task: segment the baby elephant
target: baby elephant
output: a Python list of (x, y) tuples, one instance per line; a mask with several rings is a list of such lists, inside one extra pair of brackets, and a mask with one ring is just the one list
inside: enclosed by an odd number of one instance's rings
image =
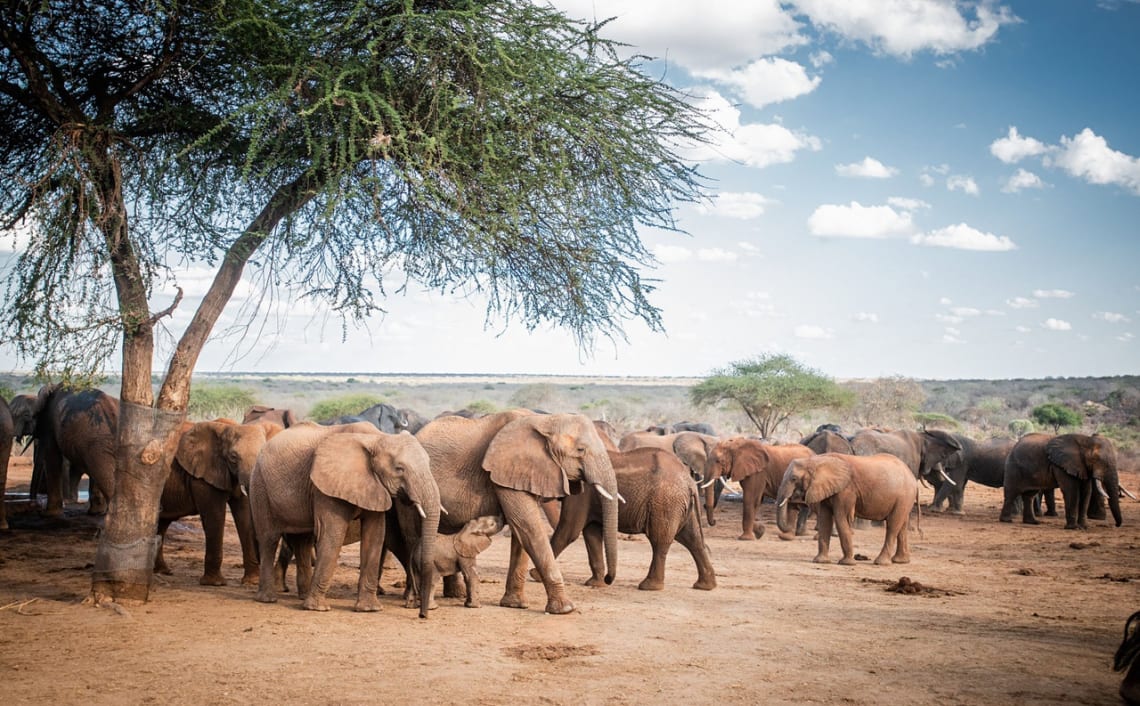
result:
[(476, 556), (490, 546), (492, 536), (498, 533), (504, 526), (498, 515), (488, 515), (476, 518), (466, 523), (461, 531), (449, 537), (440, 536), (435, 547), (433, 562), (438, 576), (445, 577), (461, 573), (465, 581), (467, 592), (466, 607), (476, 608), (480, 606), (477, 588), (479, 581), (476, 565)]

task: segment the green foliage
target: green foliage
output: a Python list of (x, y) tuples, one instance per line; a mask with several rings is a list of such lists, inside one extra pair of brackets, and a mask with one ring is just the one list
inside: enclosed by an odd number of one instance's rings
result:
[(4, 401), (10, 401), (14, 397), (16, 393), (14, 389), (8, 385), (0, 382), (0, 397), (2, 397)]
[(499, 411), (498, 406), (489, 401), (483, 399), (479, 399), (470, 402), (463, 407), (472, 412), (483, 415), (487, 414), (491, 414)]
[(373, 395), (365, 394), (348, 394), (320, 401), (309, 410), (308, 418), (317, 421), (332, 419), (337, 417), (355, 415), (377, 404), (384, 402), (385, 400)]
[(509, 402), (510, 406), (531, 409), (548, 409), (555, 406), (558, 396), (558, 391), (556, 387), (548, 383), (533, 383), (520, 386), (510, 398)]
[(1008, 427), (1009, 431), (1018, 438), (1022, 437), (1026, 434), (1034, 432), (1036, 427), (1030, 419), (1014, 419), (1009, 422)]
[(189, 418), (196, 420), (206, 420), (218, 418), (242, 419), (246, 410), (257, 402), (255, 395), (249, 390), (234, 385), (198, 385), (191, 389), (187, 413)]
[(1059, 433), (1060, 427), (1074, 427), (1080, 424), (1083, 418), (1081, 413), (1061, 403), (1048, 403), (1034, 408), (1030, 415), (1032, 420), (1041, 426), (1051, 426), (1055, 433)]
[(833, 380), (785, 355), (765, 354), (754, 358), (735, 362), (690, 388), (690, 401), (697, 407), (711, 406), (726, 402), (741, 409), (763, 437), (769, 437), (792, 416), (816, 409), (841, 409), (852, 405), (853, 394), (837, 385)]
[(914, 413), (913, 420), (925, 429), (958, 429), (961, 425), (956, 419), (948, 415), (940, 413)]
[(1118, 425), (1113, 424), (1099, 427), (1097, 433), (1101, 434), (1111, 439), (1114, 443), (1119, 451), (1132, 454), (1140, 451), (1140, 427), (1134, 424)]

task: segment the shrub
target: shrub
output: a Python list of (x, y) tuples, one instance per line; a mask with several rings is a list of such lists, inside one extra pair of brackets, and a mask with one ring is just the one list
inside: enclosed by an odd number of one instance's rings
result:
[(1008, 427), (1009, 431), (1017, 437), (1019, 438), (1027, 434), (1035, 431), (1035, 427), (1032, 421), (1027, 419), (1015, 419), (1009, 422)]
[(200, 420), (224, 417), (240, 420), (249, 407), (258, 402), (251, 391), (232, 385), (203, 385), (192, 387), (190, 394), (187, 411), (189, 418)]
[(491, 414), (498, 411), (497, 405), (489, 401), (480, 399), (469, 402), (464, 408), (477, 414)]
[(1082, 418), (1081, 413), (1063, 404), (1057, 403), (1048, 403), (1034, 408), (1030, 415), (1033, 421), (1041, 425), (1053, 427), (1055, 433), (1059, 433), (1060, 427), (1073, 427), (1081, 424)]
[(373, 395), (365, 394), (348, 394), (320, 401), (311, 408), (308, 414), (308, 418), (314, 420), (325, 420), (343, 416), (355, 415), (375, 405), (386, 401)]
[(956, 429), (960, 426), (958, 421), (952, 417), (948, 415), (940, 413), (917, 413), (913, 415), (914, 420), (925, 429), (933, 429), (937, 428), (946, 429)]

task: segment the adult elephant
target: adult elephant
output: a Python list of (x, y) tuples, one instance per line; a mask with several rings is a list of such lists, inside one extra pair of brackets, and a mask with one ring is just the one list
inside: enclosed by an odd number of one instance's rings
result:
[(353, 415), (346, 415), (319, 422), (324, 425), (331, 425), (348, 424), (356, 422), (369, 422), (382, 432), (392, 434), (408, 429), (409, 425), (408, 417), (392, 405), (385, 403), (379, 403)]
[(753, 540), (762, 537), (765, 530), (763, 525), (757, 521), (760, 506), (764, 497), (776, 498), (785, 471), (792, 460), (812, 456), (812, 451), (800, 444), (769, 445), (757, 439), (745, 437), (733, 437), (719, 442), (710, 454), (706, 484), (716, 477), (727, 478), (740, 484), (743, 491), (743, 511), (741, 540)]
[(508, 577), (500, 606), (526, 609), (524, 590), (527, 572), (527, 555), (534, 564), (547, 592), (547, 613), (562, 614), (571, 612), (574, 606), (566, 594), (563, 578), (548, 540), (548, 526), (542, 510), (542, 501), (585, 492), (585, 486), (595, 486), (603, 495), (603, 539), (607, 568), (603, 581), (611, 584), (616, 573), (618, 520), (617, 487), (613, 466), (591, 420), (578, 414), (535, 414), (519, 409), (472, 419), (455, 416), (440, 417), (426, 424), (417, 435), (431, 460), (431, 468), (440, 489), (441, 502), (447, 511), (440, 524), (440, 531), (449, 535), (460, 530), (466, 522), (484, 515), (502, 515), (511, 529), (511, 545)]
[[(248, 498), (243, 489), (243, 479), (247, 482), (259, 453), (269, 439), (283, 429), (280, 425), (257, 422), (239, 425), (229, 419), (186, 424), (177, 444), (170, 472), (161, 496), (158, 533), (165, 540), (166, 531), (172, 522), (186, 516), (200, 515), (205, 539), (204, 571), (198, 582), (202, 585), (221, 586), (227, 583), (221, 572), (225, 526), (225, 512), (228, 505), (239, 540), (243, 558), (242, 585), (257, 585), (259, 568)], [(155, 572), (171, 574), (163, 554), (164, 540), (155, 557)]]
[[(292, 534), (297, 557), (298, 589), (305, 609), (323, 611), (329, 609), (325, 598), (350, 522), (360, 519), (360, 569), (355, 610), (367, 612), (380, 610), (377, 593), (381, 551), (385, 540), (387, 514), (396, 498), (416, 507), (423, 520), (421, 526), (405, 530), (420, 535), (416, 563), (423, 580), (420, 586), (420, 617), (425, 618), (430, 605), (435, 541), (440, 512), (439, 492), (430, 471), (427, 454), (413, 435), (379, 433), (369, 422), (329, 427), (303, 422), (277, 434), (262, 448), (250, 478), (250, 503), (260, 556), (260, 577), (257, 601), (276, 602), (273, 560), (281, 537)], [(315, 541), (316, 565), (300, 558), (309, 557)]]
[[(57, 517), (63, 515), (63, 500), (84, 473), (90, 477), (90, 514), (105, 513), (105, 501), (113, 495), (119, 407), (118, 400), (97, 389), (73, 390), (58, 384), (43, 386), (35, 397), (21, 395), (13, 399), (11, 411), (14, 419), (15, 433), (18, 437), (31, 436), (35, 442), (35, 466), (42, 471), (46, 484), (47, 504), (45, 515)], [(64, 469), (70, 463), (70, 481)]]
[(242, 424), (258, 421), (263, 421), (278, 424), (284, 428), (288, 428), (300, 422), (300, 420), (292, 409), (275, 408), (262, 405), (254, 405), (249, 408), (242, 419)]
[(940, 511), (944, 502), (949, 501), (949, 512), (956, 514), (963, 514), (964, 489), (969, 481), (990, 487), (1001, 488), (1004, 481), (1005, 460), (1018, 440), (1010, 438), (994, 438), (976, 441), (965, 435), (952, 434), (962, 448), (943, 462), (944, 471), (951, 481), (946, 481), (937, 473), (929, 473), (926, 479), (936, 488), (934, 497), (928, 508), (933, 511)]
[(677, 433), (671, 433), (660, 434), (655, 431), (646, 430), (631, 432), (624, 435), (619, 439), (618, 448), (622, 451), (629, 451), (635, 448), (647, 447), (658, 448), (669, 451), (673, 449), (673, 444), (677, 437)]
[(789, 504), (798, 502), (816, 506), (819, 514), (818, 551), (813, 561), (823, 563), (829, 562), (829, 548), (833, 525), (839, 537), (843, 553), (840, 564), (855, 564), (852, 520), (857, 517), (877, 521), (885, 521), (886, 529), (884, 544), (874, 564), (909, 563), (909, 549), (907, 533), (910, 513), (917, 496), (917, 479), (901, 460), (889, 453), (866, 456), (828, 453), (793, 460), (788, 466), (779, 487), (777, 499), (777, 521), (781, 531), (786, 533), (791, 529), (787, 509)]
[(842, 435), (835, 425), (821, 425), (817, 430), (801, 439), (799, 443), (807, 447), (817, 454), (830, 453), (841, 453), (854, 455), (854, 450), (850, 439)]
[(6, 491), (8, 468), (15, 435), (15, 426), (12, 414), (6, 401), (0, 396), (0, 531), (8, 528), (4, 498)]
[[(683, 463), (674, 455), (658, 449), (642, 447), (628, 452), (608, 452), (615, 472), (618, 490), (626, 502), (619, 504), (618, 529), (622, 533), (646, 535), (652, 548), (652, 558), (647, 575), (638, 585), (639, 590), (663, 590), (667, 555), (674, 539), (686, 548), (696, 564), (698, 578), (692, 588), (711, 591), (716, 585), (715, 573), (701, 528), (699, 513), (699, 499), (696, 483)], [(605, 567), (602, 555), (603, 497), (591, 488), (587, 493), (567, 496), (563, 501), (560, 521), (551, 537), (550, 543), (555, 558), (580, 536), (584, 535), (591, 575), (585, 585), (598, 587), (604, 584)]]
[(704, 484), (710, 453), (721, 440), (717, 436), (690, 431), (676, 434), (673, 438), (672, 451), (688, 468), (693, 478), (702, 484), (703, 502), (707, 524), (711, 527), (716, 525), (715, 510), (724, 487), (724, 480), (717, 476), (714, 483)]
[(960, 450), (961, 445), (957, 439), (949, 433), (938, 430), (927, 430), (921, 431), (901, 430), (889, 431), (872, 428), (857, 430), (850, 441), (854, 454), (866, 456), (882, 453), (888, 453), (902, 460), (918, 479), (925, 476)]
[(1119, 495), (1120, 489), (1115, 446), (1108, 438), (1099, 435), (1069, 434), (1057, 436), (1039, 433), (1024, 435), (1012, 448), (1005, 462), (1003, 482), (1004, 501), (1000, 516), (1001, 522), (1011, 522), (1016, 498), (1021, 497), (1023, 504), (1023, 523), (1039, 524), (1033, 513), (1031, 500), (1037, 492), (1059, 487), (1064, 501), (1066, 521), (1065, 529), (1087, 529), (1087, 513), (1092, 494), (1098, 490), (1106, 495), (1116, 527), (1122, 524)]

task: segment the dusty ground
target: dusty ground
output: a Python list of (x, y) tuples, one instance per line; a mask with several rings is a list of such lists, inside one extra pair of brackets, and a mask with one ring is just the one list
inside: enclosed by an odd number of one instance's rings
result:
[[(480, 558), (484, 607), (474, 611), (449, 598), (425, 622), (389, 595), (380, 614), (351, 613), (356, 563), (355, 547), (345, 548), (329, 614), (305, 613), (291, 593), (272, 606), (253, 602), (251, 588), (200, 588), (202, 536), (196, 520), (172, 528), (166, 553), (176, 575), (157, 579), (151, 602), (119, 612), (80, 604), (87, 593), (97, 525), (76, 509), (62, 522), (46, 525), (33, 514), (16, 515), (11, 532), (0, 534), (0, 691), (4, 703), (399, 703), (411, 699), (464, 704), (535, 703), (575, 704), (718, 703), (930, 703), (947, 704), (1076, 703), (1116, 704), (1120, 676), (1109, 669), (1127, 615), (1140, 608), (1140, 504), (1126, 500), (1123, 528), (1099, 522), (1087, 532), (1066, 532), (1057, 518), (1036, 527), (998, 524), (999, 491), (970, 487), (965, 517), (922, 515), (922, 538), (912, 535), (914, 563), (887, 567), (814, 565), (814, 541), (781, 542), (772, 530), (757, 542), (739, 542), (740, 503), (722, 504), (721, 521), (707, 533), (720, 584), (712, 593), (690, 589), (697, 575), (687, 552), (677, 545), (670, 555), (666, 591), (636, 591), (649, 563), (649, 545), (641, 539), (622, 542), (619, 578), (612, 587), (591, 590), (579, 585), (589, 575), (581, 542), (568, 549), (561, 560), (578, 612), (567, 616), (545, 616), (542, 588), (529, 585), (530, 610), (498, 608), (510, 541), (500, 537)], [(873, 558), (882, 540), (881, 528), (859, 530), (855, 550)], [(232, 581), (240, 576), (236, 537), (227, 534), (227, 572)], [(886, 591), (904, 575), (928, 588), (917, 595)], [(1140, 491), (1140, 478), (1129, 472), (1124, 485)], [(19, 465), (13, 469), (13, 485), (27, 479)], [(396, 572), (387, 572), (384, 583), (391, 591)]]

